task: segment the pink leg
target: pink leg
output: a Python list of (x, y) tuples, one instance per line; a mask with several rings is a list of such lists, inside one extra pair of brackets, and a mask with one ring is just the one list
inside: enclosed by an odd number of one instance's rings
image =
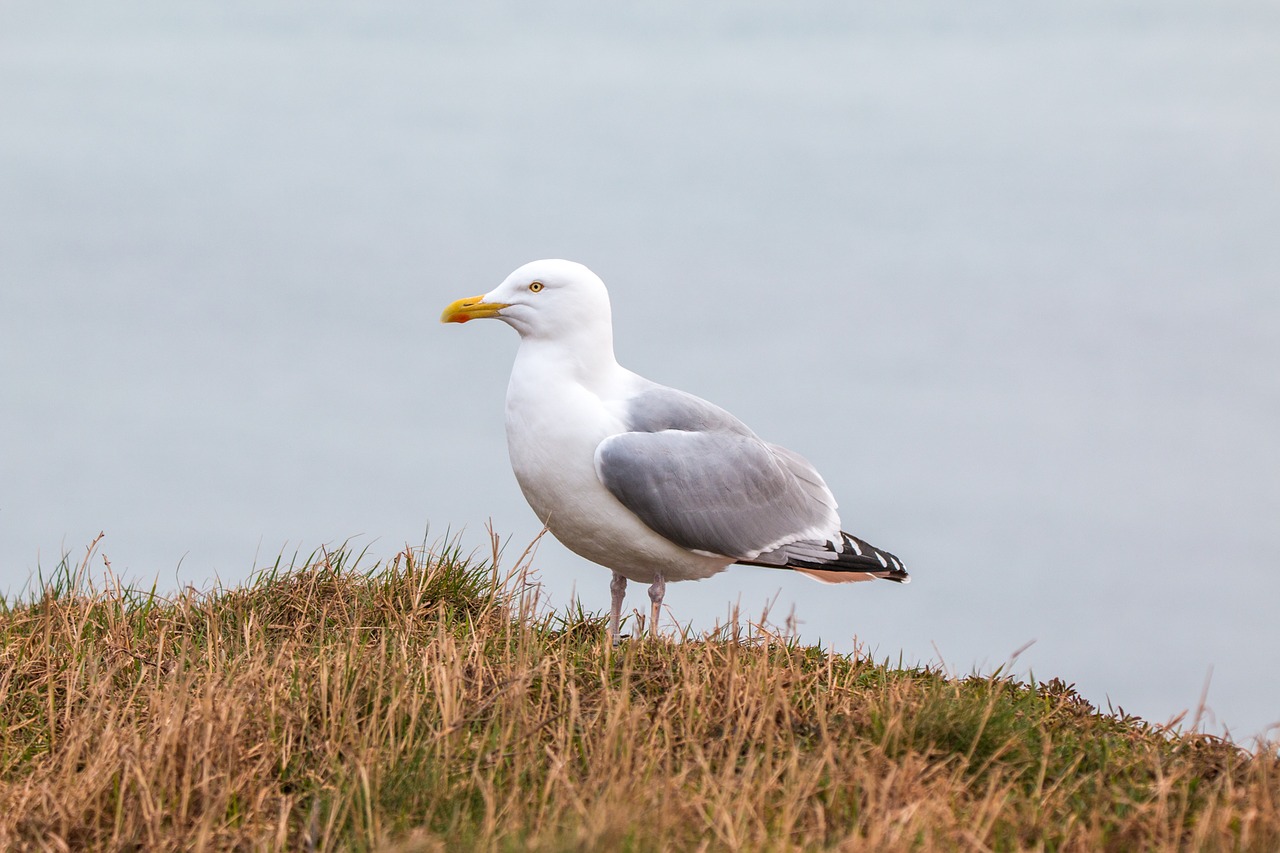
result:
[(665, 592), (665, 580), (660, 573), (655, 576), (655, 580), (650, 586), (648, 592), (651, 603), (650, 635), (655, 638), (658, 634), (659, 615)]
[(621, 611), (627, 583), (626, 577), (614, 571), (610, 585), (611, 597), (611, 606), (608, 633), (615, 646), (619, 641)]

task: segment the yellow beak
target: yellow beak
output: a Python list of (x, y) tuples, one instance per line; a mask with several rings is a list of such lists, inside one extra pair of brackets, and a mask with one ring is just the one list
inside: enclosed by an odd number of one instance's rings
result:
[(441, 323), (447, 323), (451, 322), (464, 323), (472, 319), (496, 317), (502, 309), (508, 307), (507, 303), (484, 302), (482, 295), (457, 300), (447, 306), (441, 317)]

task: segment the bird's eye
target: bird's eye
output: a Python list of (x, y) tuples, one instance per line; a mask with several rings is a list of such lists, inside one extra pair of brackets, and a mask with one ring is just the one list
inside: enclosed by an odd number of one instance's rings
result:
[(539, 281), (533, 281), (529, 286), (529, 290), (535, 293), (539, 292), (544, 289), (544, 284)]

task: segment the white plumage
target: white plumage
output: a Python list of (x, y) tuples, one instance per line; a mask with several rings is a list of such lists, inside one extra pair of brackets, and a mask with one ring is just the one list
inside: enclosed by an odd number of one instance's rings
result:
[(514, 327), (521, 337), (507, 392), (506, 425), (511, 462), (522, 491), (538, 518), (567, 548), (613, 571), (610, 632), (616, 640), (626, 579), (650, 584), (651, 629), (655, 630), (666, 582), (705, 578), (736, 562), (797, 570), (829, 583), (880, 578), (904, 582), (910, 579), (898, 558), (841, 531), (835, 499), (817, 471), (799, 455), (760, 439), (732, 415), (700, 398), (654, 383), (620, 366), (614, 358), (610, 302), (603, 282), (585, 266), (564, 260), (542, 260), (523, 265), (490, 293), (453, 302), (442, 315), (444, 323), (494, 317)]

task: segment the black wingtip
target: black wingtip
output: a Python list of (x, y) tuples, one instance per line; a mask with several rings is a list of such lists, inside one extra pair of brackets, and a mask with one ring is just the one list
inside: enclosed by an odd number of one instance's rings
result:
[(879, 564), (880, 569), (871, 571), (879, 578), (900, 583), (910, 583), (910, 577), (902, 561), (892, 553), (876, 547), (842, 530), (843, 550), (835, 561), (837, 565), (854, 561), (865, 566), (872, 560)]
[(785, 556), (785, 560), (740, 561), (745, 564), (790, 569), (806, 573), (826, 582), (841, 582), (840, 574), (849, 574), (848, 580), (868, 580), (873, 578), (908, 584), (911, 579), (901, 560), (894, 555), (842, 531), (842, 548), (838, 553), (832, 543), (794, 543), (777, 550), (772, 554)]

